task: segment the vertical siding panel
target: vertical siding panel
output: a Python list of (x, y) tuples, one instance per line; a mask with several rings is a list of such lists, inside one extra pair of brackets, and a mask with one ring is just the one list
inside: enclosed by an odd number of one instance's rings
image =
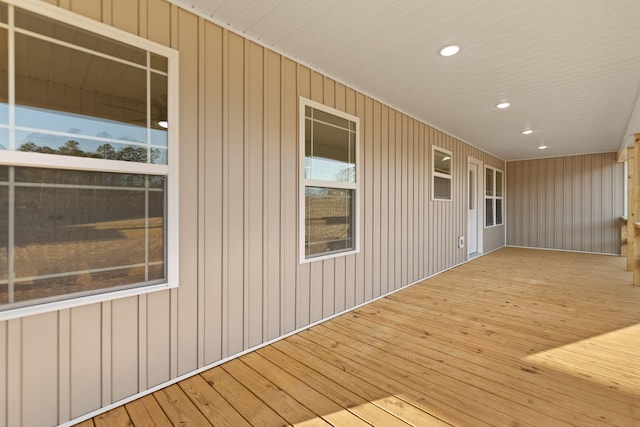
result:
[(222, 119), (223, 115), (222, 95), (223, 69), (223, 30), (214, 24), (204, 24), (204, 81), (202, 90), (204, 122), (204, 168), (201, 172), (204, 183), (204, 212), (205, 216), (202, 233), (204, 242), (204, 294), (202, 298), (204, 302), (204, 363), (209, 364), (223, 357), (222, 344), (222, 314), (223, 290), (222, 281), (223, 261), (222, 239), (223, 213), (220, 201), (223, 200), (223, 127)]
[(101, 381), (102, 389), (101, 396), (102, 406), (112, 403), (112, 322), (112, 301), (106, 301), (101, 304), (101, 328), (97, 335), (101, 337), (101, 366)]
[(147, 35), (149, 39), (163, 45), (170, 46), (170, 38), (172, 31), (166, 30), (171, 28), (171, 4), (163, 0), (147, 0)]
[[(602, 159), (603, 159), (601, 155), (594, 155), (594, 172), (592, 180), (593, 196), (594, 200), (603, 200), (602, 174), (604, 165)], [(603, 252), (602, 237), (600, 226), (592, 231), (592, 246), (594, 252)], [(602, 216), (603, 202), (599, 203), (594, 203), (592, 207), (592, 215), (594, 223), (601, 224), (603, 218)]]
[(546, 187), (547, 197), (546, 201), (547, 205), (546, 214), (547, 234), (546, 243), (546, 248), (554, 248), (555, 246), (556, 227), (555, 216), (555, 192), (556, 188), (555, 184), (556, 176), (555, 166), (553, 161), (547, 161), (547, 170)]
[(389, 227), (389, 211), (390, 207), (389, 198), (389, 159), (388, 155), (389, 149), (389, 108), (382, 103), (380, 114), (380, 136), (381, 140), (380, 151), (380, 164), (381, 168), (380, 173), (380, 180), (381, 192), (379, 201), (380, 205), (380, 239), (379, 243), (380, 247), (380, 290), (381, 294), (386, 294), (389, 290)]
[(427, 199), (428, 203), (427, 208), (428, 230), (428, 236), (426, 256), (428, 260), (428, 267), (427, 276), (432, 275), (434, 270), (434, 252), (435, 230), (434, 226), (435, 222), (434, 217), (434, 204), (432, 196), (433, 195), (432, 158), (432, 151), (434, 143), (434, 129), (430, 126), (428, 129), (428, 136), (425, 155), (427, 161), (426, 165), (427, 177)]
[[(346, 267), (347, 259), (353, 258), (353, 256), (347, 257), (339, 257), (335, 259), (334, 282), (334, 307), (336, 312), (340, 312), (346, 309)], [(336, 82), (334, 90), (335, 95), (334, 104), (335, 108), (341, 111), (346, 111), (346, 90), (345, 86)]]
[(572, 228), (574, 231), (573, 236), (572, 249), (577, 250), (582, 250), (582, 234), (584, 233), (581, 213), (582, 199), (582, 187), (583, 165), (583, 156), (577, 156), (573, 158), (573, 174), (572, 178), (573, 182), (572, 186), (573, 192), (572, 211)]
[(406, 167), (406, 188), (404, 192), (406, 197), (406, 227), (403, 229), (406, 230), (406, 274), (404, 284), (412, 283), (414, 280), (414, 255), (413, 250), (414, 232), (413, 228), (414, 222), (414, 190), (413, 186), (414, 170), (414, 150), (415, 145), (414, 136), (414, 119), (408, 117), (406, 122), (407, 132), (407, 146), (405, 169)]
[(364, 232), (361, 236), (363, 246), (364, 266), (364, 301), (371, 300), (373, 293), (373, 260), (374, 246), (373, 233), (374, 235), (373, 224), (374, 198), (373, 194), (374, 172), (374, 160), (373, 155), (374, 147), (373, 134), (374, 130), (373, 123), (373, 100), (369, 97), (365, 97), (364, 104), (364, 121), (360, 128), (363, 130), (364, 141), (362, 147), (363, 148), (361, 158), (363, 161), (364, 181), (360, 185), (363, 191), (363, 202), (364, 219), (361, 226)]
[(298, 298), (297, 272), (298, 264), (298, 215), (299, 211), (298, 200), (299, 191), (298, 168), (298, 135), (297, 131), (298, 99), (296, 91), (297, 83), (297, 68), (294, 62), (286, 58), (281, 58), (281, 78), (280, 82), (281, 104), (282, 111), (280, 121), (281, 136), (280, 157), (280, 193), (281, 197), (280, 224), (281, 251), (280, 268), (282, 280), (280, 285), (281, 305), (281, 333), (287, 333), (295, 329), (297, 324)]
[(148, 387), (148, 368), (147, 364), (148, 360), (148, 346), (147, 315), (147, 295), (145, 294), (137, 297), (137, 324), (138, 328), (137, 335), (137, 347), (138, 351), (137, 356), (137, 370), (138, 378), (137, 382), (138, 388), (137, 392), (144, 392)]
[[(336, 258), (324, 260), (322, 264), (323, 271), (322, 276), (323, 280), (321, 290), (322, 288), (322, 301), (321, 305), (322, 311), (322, 317), (326, 317), (335, 313), (335, 295), (336, 291), (335, 268)], [(331, 108), (335, 108), (335, 82), (331, 79), (324, 77), (323, 80), (323, 104)]]
[(372, 246), (373, 251), (372, 255), (373, 261), (372, 284), (372, 296), (377, 297), (381, 295), (381, 212), (382, 208), (381, 201), (381, 164), (382, 160), (381, 155), (381, 106), (378, 101), (374, 101), (372, 122), (373, 128), (373, 141), (372, 188)]
[(7, 389), (7, 416), (6, 418), (7, 426), (22, 426), (22, 415), (23, 409), (21, 400), (22, 392), (22, 372), (23, 368), (22, 351), (22, 325), (23, 319), (13, 319), (7, 321), (6, 357), (7, 359), (6, 367)]
[(244, 177), (244, 76), (244, 39), (232, 33), (228, 33), (228, 56), (227, 61), (228, 73), (226, 78), (228, 90), (227, 108), (228, 128), (228, 138), (223, 148), (228, 154), (225, 159), (228, 176), (225, 189), (228, 195), (227, 209), (228, 227), (228, 233), (226, 243), (228, 254), (227, 271), (228, 283), (226, 304), (228, 325), (226, 331), (227, 355), (234, 354), (243, 350), (245, 341), (244, 312), (244, 244), (245, 239), (244, 218), (244, 191), (245, 186)]
[(621, 235), (620, 231), (621, 217), (626, 216), (626, 212), (623, 212), (624, 208), (624, 182), (626, 178), (624, 175), (624, 164), (617, 162), (617, 157), (614, 157), (614, 180), (615, 178), (614, 187), (614, 201), (613, 206), (615, 207), (614, 216), (615, 221), (614, 228), (614, 253), (620, 254), (621, 248)]
[[(324, 293), (323, 284), (324, 264), (328, 262), (333, 262), (330, 260), (325, 261), (315, 261), (310, 263), (310, 322), (314, 322), (320, 320), (323, 316), (323, 297)], [(322, 75), (312, 70), (311, 73), (311, 100), (324, 104), (324, 79)]]
[(112, 378), (111, 401), (115, 402), (138, 392), (138, 308), (137, 297), (124, 298), (112, 301), (111, 354), (111, 368)]
[(400, 198), (401, 203), (400, 206), (401, 215), (400, 226), (400, 243), (401, 247), (400, 254), (401, 255), (400, 262), (401, 273), (400, 282), (400, 286), (405, 286), (408, 282), (408, 227), (408, 174), (408, 117), (402, 113), (400, 118), (401, 128), (400, 166), (401, 177), (399, 182)]
[(403, 213), (402, 204), (402, 195), (404, 190), (402, 186), (403, 178), (402, 173), (403, 169), (402, 164), (402, 148), (403, 144), (402, 140), (403, 134), (403, 115), (395, 110), (395, 154), (394, 158), (395, 172), (394, 186), (395, 198), (394, 206), (395, 210), (394, 217), (395, 221), (394, 230), (394, 234), (395, 238), (394, 247), (395, 263), (394, 261), (395, 275), (395, 289), (402, 287), (404, 283), (402, 279), (403, 269), (403, 254), (402, 217)]
[(388, 159), (388, 204), (388, 224), (387, 229), (388, 239), (387, 243), (388, 247), (387, 255), (388, 271), (388, 275), (387, 279), (389, 291), (396, 289), (398, 283), (396, 279), (396, 248), (395, 244), (396, 238), (396, 231), (395, 227), (396, 219), (396, 210), (397, 206), (396, 199), (396, 178), (397, 174), (396, 155), (396, 115), (395, 110), (389, 108), (388, 113), (388, 149), (387, 153)]
[(112, 25), (116, 27), (134, 34), (139, 34), (139, 6), (137, 0), (111, 0), (112, 4)]
[(147, 295), (147, 355), (148, 359), (146, 364), (147, 368), (147, 387), (152, 387), (167, 381), (170, 379), (170, 338), (171, 325), (169, 316), (166, 314), (170, 312), (170, 292), (156, 292)]
[(22, 414), (22, 422), (24, 426), (55, 425), (58, 419), (57, 399), (51, 397), (58, 395), (58, 328), (57, 313), (53, 312), (34, 316), (25, 317), (22, 321)]
[(244, 201), (245, 239), (244, 243), (245, 259), (244, 291), (245, 295), (245, 348), (253, 347), (263, 342), (263, 255), (262, 251), (263, 243), (263, 196), (264, 192), (263, 169), (263, 146), (264, 142), (263, 129), (264, 112), (263, 108), (264, 48), (252, 42), (245, 42), (245, 131), (244, 145), (245, 149), (245, 174)]
[[(70, 390), (71, 367), (70, 358), (71, 338), (70, 309), (66, 309), (58, 312), (58, 334), (57, 338), (58, 356), (57, 374), (58, 380), (58, 400), (57, 404), (58, 412), (58, 418), (57, 422), (61, 424), (71, 419), (70, 410)], [(2, 395), (1, 391), (2, 387), (0, 387), (0, 413), (7, 413), (2, 410)], [(2, 342), (2, 328), (0, 324), (0, 342)], [(0, 373), (0, 384), (5, 384)], [(2, 358), (0, 355), (0, 366), (4, 366), (2, 363)], [(0, 421), (0, 426), (2, 425), (2, 421)]]
[(572, 235), (571, 231), (573, 224), (572, 222), (573, 218), (573, 202), (572, 198), (573, 184), (573, 163), (571, 158), (565, 158), (563, 162), (564, 166), (564, 196), (563, 201), (564, 207), (563, 224), (564, 222), (563, 233), (563, 244), (562, 249), (569, 250), (573, 249), (572, 244)]
[(280, 231), (281, 202), (280, 189), (281, 183), (280, 178), (281, 162), (280, 164), (281, 139), (280, 130), (281, 116), (280, 112), (281, 106), (280, 88), (281, 68), (281, 57), (271, 51), (265, 51), (265, 65), (264, 90), (265, 110), (264, 131), (264, 172), (263, 170), (265, 211), (264, 221), (263, 264), (264, 274), (263, 278), (265, 297), (263, 303), (263, 332), (265, 340), (272, 340), (281, 334), (280, 313), (284, 309), (281, 305), (281, 289), (280, 258), (281, 250)]
[(597, 225), (592, 221), (591, 208), (593, 202), (592, 198), (593, 190), (592, 186), (593, 164), (594, 155), (588, 155), (583, 157), (584, 165), (584, 171), (582, 175), (582, 201), (581, 212), (583, 221), (582, 238), (582, 251), (592, 251), (592, 236), (594, 228)]
[(603, 243), (601, 252), (608, 253), (616, 253), (618, 249), (613, 247), (616, 221), (614, 217), (614, 208), (613, 203), (615, 190), (614, 185), (613, 170), (615, 163), (615, 157), (611, 154), (601, 154), (603, 161), (603, 166), (602, 193), (603, 201), (602, 205), (603, 211), (603, 220), (602, 227)]
[(508, 196), (506, 201), (508, 217), (506, 222), (507, 230), (507, 245), (517, 245), (514, 239), (515, 232), (514, 229), (514, 225), (517, 220), (518, 214), (515, 210), (515, 200), (517, 195), (517, 191), (514, 187), (515, 169), (515, 162), (508, 162), (506, 168), (507, 185), (506, 192)]
[(192, 65), (197, 64), (198, 52), (198, 19), (188, 12), (180, 11), (178, 15), (178, 23), (180, 30), (179, 44), (180, 56), (180, 90), (183, 95), (179, 97), (180, 103), (180, 185), (180, 283), (178, 303), (178, 372), (183, 375), (197, 367), (197, 313), (195, 309), (198, 305), (197, 286), (198, 257), (197, 250), (198, 235), (197, 220), (198, 173), (197, 169), (198, 161), (197, 145), (198, 139), (197, 131), (198, 127), (198, 68)]
[(100, 304), (88, 305), (70, 309), (70, 410), (70, 417), (74, 418), (98, 408), (104, 404), (102, 397), (102, 383), (101, 366), (102, 350), (101, 327), (102, 319)]
[(530, 215), (529, 193), (530, 187), (530, 162), (523, 162), (522, 167), (522, 179), (521, 183), (522, 193), (521, 227), (522, 233), (522, 244), (525, 246), (531, 246), (531, 238), (529, 233), (531, 220)]
[[(357, 267), (361, 254), (348, 256), (346, 260), (345, 279), (345, 306), (348, 308), (355, 306), (356, 302), (356, 283), (358, 279), (357, 276)], [(350, 88), (346, 88), (345, 99), (345, 111), (350, 114), (356, 116), (356, 92)], [(360, 134), (360, 138), (357, 142), (359, 151), (362, 146), (361, 136)], [(362, 201), (362, 191), (360, 189), (359, 200)], [(360, 238), (360, 250), (362, 250), (362, 243)], [(362, 167), (360, 161), (360, 170)], [(362, 235), (362, 230), (359, 231)]]
[(539, 247), (537, 221), (536, 209), (538, 197), (538, 191), (539, 185), (537, 172), (539, 160), (537, 161), (530, 162), (529, 177), (529, 210), (527, 211), (531, 213), (527, 226), (530, 228), (528, 245), (536, 247)]
[(366, 233), (365, 213), (364, 212), (367, 200), (366, 189), (366, 171), (367, 167), (366, 160), (366, 154), (367, 148), (365, 130), (365, 96), (356, 91), (355, 96), (355, 116), (359, 117), (360, 121), (360, 137), (359, 146), (360, 172), (359, 177), (361, 182), (364, 178), (365, 182), (359, 183), (360, 189), (360, 211), (357, 219), (360, 225), (360, 245), (361, 243), (360, 253), (356, 255), (356, 263), (355, 304), (359, 304), (365, 301), (365, 258), (367, 255), (367, 237), (363, 235)]
[(70, 10), (76, 13), (98, 21), (100, 21), (102, 17), (102, 0), (70, 0)]
[[(310, 323), (310, 295), (311, 263), (305, 263), (298, 266), (297, 289), (296, 295), (297, 297), (296, 305), (297, 309), (296, 318), (296, 327), (299, 328)], [(311, 98), (311, 73), (309, 69), (298, 64), (297, 67), (297, 87), (298, 95), (307, 98)], [(299, 130), (297, 126), (298, 121), (296, 121), (296, 140), (297, 146), (296, 152), (301, 149), (299, 146), (300, 142), (298, 140)], [(298, 117), (298, 111), (297, 103), (298, 99), (296, 97), (296, 112), (295, 117)], [(297, 213), (300, 205), (296, 205), (296, 211)], [(298, 158), (296, 157), (296, 165), (298, 164)], [(304, 203), (304, 200), (300, 200), (299, 203)], [(299, 169), (296, 167), (295, 170)]]
[[(207, 208), (205, 200), (207, 195), (206, 187), (206, 174), (207, 158), (206, 141), (207, 137), (206, 130), (206, 84), (206, 53), (207, 49), (206, 38), (206, 29), (208, 25), (204, 19), (198, 18), (198, 86), (199, 90), (198, 97), (198, 127), (197, 156), (198, 181), (197, 194), (197, 228), (199, 237), (206, 229)], [(205, 352), (205, 334), (207, 329), (205, 325), (206, 283), (206, 256), (205, 249), (207, 244), (204, 238), (199, 238), (197, 242), (197, 308), (197, 367), (204, 366)]]

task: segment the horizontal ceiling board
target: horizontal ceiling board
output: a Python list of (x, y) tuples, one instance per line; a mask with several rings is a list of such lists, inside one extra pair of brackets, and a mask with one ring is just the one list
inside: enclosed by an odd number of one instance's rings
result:
[[(640, 89), (640, 26), (636, 23), (640, 12), (640, 2), (636, 0), (542, 0), (523, 2), (508, 0), (407, 0), (385, 1), (357, 0), (172, 0), (177, 4), (188, 8), (354, 87), (394, 107), (507, 160), (618, 150), (632, 124), (640, 121), (632, 115)], [(459, 54), (450, 58), (442, 58), (437, 52), (451, 42), (463, 47)], [(512, 107), (504, 111), (495, 110), (495, 103), (510, 100)], [(533, 135), (523, 136), (520, 132), (526, 128), (534, 129)], [(543, 142), (550, 147), (544, 151), (536, 149)]]

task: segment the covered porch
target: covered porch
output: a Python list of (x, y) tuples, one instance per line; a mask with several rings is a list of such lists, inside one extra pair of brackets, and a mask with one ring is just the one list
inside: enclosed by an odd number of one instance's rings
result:
[(632, 273), (626, 271), (626, 258), (611, 256), (506, 247), (313, 327), (88, 420), (80, 426), (165, 425), (362, 425), (479, 426), (486, 425), (551, 426), (574, 425), (638, 425), (640, 421), (640, 287), (632, 287)]

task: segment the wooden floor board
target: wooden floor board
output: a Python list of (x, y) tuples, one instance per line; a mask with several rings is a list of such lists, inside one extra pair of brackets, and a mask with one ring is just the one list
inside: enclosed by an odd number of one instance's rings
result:
[(640, 426), (640, 287), (634, 287), (624, 258), (610, 256), (516, 248), (503, 248), (370, 304), (347, 313), (89, 420), (82, 426), (159, 425), (277, 426), (281, 425), (468, 426), (508, 425), (517, 426)]

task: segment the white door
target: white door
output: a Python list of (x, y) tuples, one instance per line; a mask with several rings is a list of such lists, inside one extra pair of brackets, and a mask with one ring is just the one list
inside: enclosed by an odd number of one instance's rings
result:
[(482, 252), (482, 202), (482, 176), (480, 173), (482, 170), (482, 163), (470, 157), (468, 167), (468, 216), (467, 241), (468, 255), (470, 256), (478, 254)]

